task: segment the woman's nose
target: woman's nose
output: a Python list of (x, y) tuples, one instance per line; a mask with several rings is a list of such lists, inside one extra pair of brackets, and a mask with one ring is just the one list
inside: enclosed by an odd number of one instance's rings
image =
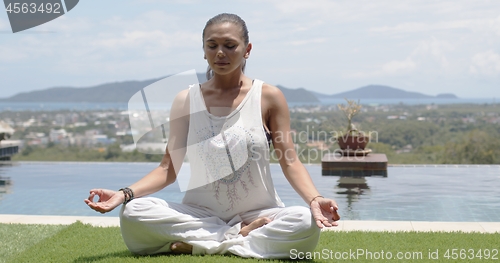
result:
[(217, 53), (217, 56), (220, 57), (224, 57), (225, 55), (223, 51), (221, 50), (220, 49)]

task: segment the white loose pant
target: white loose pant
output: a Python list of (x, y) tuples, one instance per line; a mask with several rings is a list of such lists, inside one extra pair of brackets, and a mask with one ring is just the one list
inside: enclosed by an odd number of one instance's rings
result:
[[(318, 243), (320, 232), (313, 219), (309, 207), (295, 206), (283, 208), (273, 208), (243, 213), (226, 222), (214, 215), (210, 210), (185, 204), (169, 203), (161, 199), (152, 197), (137, 198), (123, 206), (120, 213), (121, 232), (125, 243), (131, 252), (142, 255), (170, 252), (170, 247), (172, 243), (180, 241), (193, 246), (193, 254), (222, 254), (231, 253), (242, 257), (265, 258), (290, 258), (290, 250), (295, 249), (293, 253), (313, 251)], [(242, 222), (249, 223), (260, 217), (267, 217), (271, 219), (270, 223), (250, 232), (248, 236), (244, 237), (239, 234)]]

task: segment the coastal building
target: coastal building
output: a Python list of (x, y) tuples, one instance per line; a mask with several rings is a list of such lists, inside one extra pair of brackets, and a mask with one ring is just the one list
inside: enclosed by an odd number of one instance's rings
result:
[(5, 122), (1, 121), (0, 122), (0, 160), (10, 160), (13, 155), (17, 153), (19, 148), (19, 144), (18, 141), (9, 141), (6, 139), (10, 138), (15, 131), (10, 125)]

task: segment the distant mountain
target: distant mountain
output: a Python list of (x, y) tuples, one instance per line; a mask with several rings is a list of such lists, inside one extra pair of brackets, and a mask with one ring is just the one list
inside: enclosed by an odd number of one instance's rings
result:
[[(34, 91), (20, 93), (8, 98), (1, 98), (0, 101), (13, 102), (90, 102), (95, 103), (106, 102), (127, 103), (132, 96), (141, 89), (163, 78), (160, 78), (141, 81), (128, 81), (109, 83), (99, 85), (90, 87), (77, 88), (73, 87), (57, 87)], [(204, 73), (197, 73), (198, 80), (201, 82), (207, 81)]]
[(139, 81), (130, 81), (110, 83), (100, 85), (92, 87), (83, 88), (65, 87), (57, 87), (34, 91), (20, 93), (8, 98), (1, 99), (0, 101), (15, 102), (126, 102), (139, 90), (160, 79), (151, 79), (153, 80)]
[[(104, 102), (127, 103), (132, 96), (141, 89), (161, 79), (157, 78), (143, 81), (129, 81), (109, 83), (99, 85), (90, 87), (79, 88), (71, 87), (57, 87), (34, 91), (20, 93), (8, 98), (0, 98), (0, 101), (11, 102), (86, 102), (97, 103)], [(282, 91), (288, 102), (320, 102), (315, 96), (303, 88), (295, 89), (290, 89), (282, 86), (278, 86)], [(206, 81), (206, 77), (204, 73), (198, 73), (198, 79), (201, 83)]]
[[(127, 103), (132, 96), (141, 89), (161, 79), (157, 78), (143, 81), (129, 81), (108, 83), (90, 87), (79, 88), (71, 87), (57, 87), (34, 91), (20, 93), (8, 98), (1, 98), (0, 101), (9, 102), (82, 102), (97, 103), (106, 102)], [(324, 94), (307, 90), (303, 88), (291, 89), (277, 84), (277, 86), (283, 93), (288, 102), (320, 102), (321, 99), (328, 98), (367, 99), (414, 99), (437, 98), (458, 98), (453, 94), (440, 94), (436, 96), (431, 96), (416, 92), (411, 92), (387, 86), (377, 85), (370, 85), (349, 91), (331, 95)], [(204, 73), (198, 73), (198, 81), (205, 82), (206, 78)]]
[(314, 92), (314, 95), (318, 98), (337, 98), (360, 99), (415, 99), (438, 98), (457, 98), (457, 96), (453, 94), (440, 94), (436, 96), (432, 96), (423, 94), (418, 92), (411, 92), (400, 89), (387, 86), (379, 85), (369, 85), (367, 86), (361, 87), (353, 90), (336, 94), (330, 95), (323, 94)]
[(320, 100), (311, 92), (303, 88), (293, 89), (287, 88), (280, 85), (275, 86), (278, 87), (283, 93), (288, 103), (289, 102), (320, 102)]
[(443, 94), (439, 94), (435, 97), (437, 98), (450, 99), (454, 99), (459, 98), (455, 95), (450, 93), (445, 93)]

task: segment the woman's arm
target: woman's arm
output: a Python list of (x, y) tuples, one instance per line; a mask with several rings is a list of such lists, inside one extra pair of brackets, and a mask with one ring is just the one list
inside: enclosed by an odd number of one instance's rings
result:
[(129, 187), (134, 193), (134, 197), (139, 197), (154, 193), (175, 182), (178, 173), (182, 165), (186, 152), (186, 145), (189, 122), (189, 91), (185, 90), (178, 94), (174, 100), (171, 110), (169, 126), (170, 132), (166, 152), (159, 166), (144, 177)]
[[(170, 132), (165, 154), (159, 166), (135, 183), (128, 187), (133, 191), (135, 197), (139, 197), (154, 193), (175, 182), (178, 173), (182, 165), (186, 151), (186, 145), (189, 122), (189, 89), (179, 93), (174, 100), (170, 113), (170, 120), (169, 124)], [(125, 195), (120, 191), (116, 191), (104, 189), (91, 189), (89, 197), (84, 200), (89, 207), (101, 213), (109, 212), (125, 201)], [(93, 200), (95, 196), (99, 196), (98, 203)]]
[[(268, 110), (267, 117), (267, 123), (271, 132), (275, 153), (279, 158), (279, 162), (285, 176), (297, 193), (302, 197), (305, 202), (311, 206), (315, 219), (321, 221), (322, 225), (329, 226), (336, 224), (332, 224), (333, 214), (339, 208), (334, 200), (321, 197), (312, 180), (308, 172), (298, 157), (294, 147), (294, 143), (290, 131), (290, 116), (288, 106), (285, 98), (282, 92), (277, 88), (270, 85), (264, 84), (263, 89), (263, 98), (266, 104)], [(316, 210), (322, 210), (321, 216)]]

